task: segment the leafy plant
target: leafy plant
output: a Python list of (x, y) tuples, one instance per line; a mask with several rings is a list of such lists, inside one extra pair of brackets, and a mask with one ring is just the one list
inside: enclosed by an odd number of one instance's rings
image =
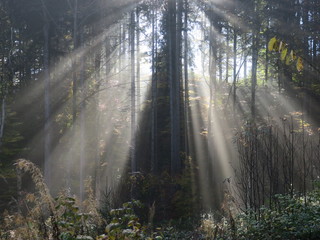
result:
[(136, 208), (141, 208), (142, 206), (141, 201), (134, 200), (123, 204), (122, 208), (114, 209), (109, 212), (112, 217), (111, 222), (106, 226), (105, 230), (105, 234), (99, 236), (98, 239), (118, 240), (127, 239), (144, 239), (146, 235), (146, 227), (142, 226), (134, 210)]
[(56, 199), (57, 204), (55, 208), (60, 214), (57, 223), (61, 232), (59, 236), (60, 240), (65, 240), (88, 239), (92, 239), (92, 237), (88, 236), (92, 227), (88, 224), (90, 215), (87, 213), (82, 213), (79, 208), (76, 204), (76, 199), (72, 197), (64, 196), (66, 195), (62, 195)]
[(295, 62), (296, 64), (296, 68), (300, 73), (303, 69), (303, 61), (301, 56), (297, 56), (297, 54), (295, 50), (289, 48), (288, 44), (275, 37), (274, 37), (270, 39), (268, 45), (268, 50), (271, 51), (278, 51), (280, 54), (280, 60), (285, 62), (286, 66)]
[(235, 223), (234, 222), (235, 229), (232, 229), (232, 223), (224, 217), (220, 222), (210, 221), (210, 219), (204, 219), (202, 229), (208, 236), (210, 234), (211, 239), (237, 239), (242, 240), (279, 239), (306, 240), (319, 239), (320, 231), (320, 191), (317, 189), (308, 194), (306, 199), (296, 194), (293, 198), (289, 195), (282, 195), (280, 194), (275, 196), (276, 201), (272, 208), (262, 207), (257, 212), (250, 209), (243, 212), (234, 217)]

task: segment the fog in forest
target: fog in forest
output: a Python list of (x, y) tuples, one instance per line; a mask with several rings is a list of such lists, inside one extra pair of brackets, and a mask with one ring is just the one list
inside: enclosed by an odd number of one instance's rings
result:
[(320, 38), (320, 2), (316, 0), (164, 0), (118, 0), (39, 0), (30, 2), (25, 0), (0, 0), (0, 7), (0, 214), (0, 239), (318, 239), (320, 231), (319, 223), (320, 127)]

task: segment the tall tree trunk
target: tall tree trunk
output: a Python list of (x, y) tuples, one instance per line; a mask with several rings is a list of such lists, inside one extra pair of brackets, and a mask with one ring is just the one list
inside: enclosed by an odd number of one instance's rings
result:
[[(95, 111), (96, 114), (94, 119), (95, 121), (94, 142), (95, 140), (95, 158), (94, 181), (94, 191), (96, 202), (98, 209), (100, 206), (101, 200), (101, 177), (102, 173), (101, 168), (100, 145), (100, 140), (101, 136), (100, 133), (101, 131), (100, 112), (99, 106), (100, 102), (100, 96), (99, 91), (100, 93), (101, 75), (101, 69), (102, 53), (104, 49), (103, 44), (104, 42), (107, 49), (108, 44), (109, 38), (106, 37), (103, 42), (97, 45), (94, 54), (94, 75), (95, 79), (94, 84), (94, 88), (96, 93), (94, 97), (94, 101)], [(100, 9), (99, 14), (99, 23), (94, 29), (95, 34), (97, 35), (101, 34), (103, 27), (102, 23), (103, 15), (102, 7), (103, 5), (103, 0), (99, 0)], [(106, 59), (109, 55), (107, 50), (105, 51)], [(106, 71), (108, 69), (106, 65)]]
[(45, 120), (44, 127), (44, 177), (46, 182), (49, 187), (51, 186), (51, 169), (52, 165), (51, 160), (51, 118), (50, 94), (50, 87), (49, 52), (49, 29), (50, 25), (49, 20), (47, 14), (47, 10), (45, 6), (42, 6), (43, 10), (44, 19), (43, 34), (44, 38), (43, 55), (44, 80), (44, 122)]
[[(219, 76), (219, 83), (222, 83), (223, 79), (223, 66), (222, 61), (223, 55), (222, 57), (223, 51), (222, 45), (222, 41), (220, 38), (219, 43), (219, 47), (218, 52), (219, 50), (218, 56), (218, 60)], [(219, 24), (219, 33), (221, 36), (222, 32), (222, 27), (220, 22)]]
[(253, 33), (252, 48), (252, 66), (251, 85), (251, 115), (253, 120), (255, 119), (256, 115), (256, 95), (257, 77), (257, 73), (258, 55), (258, 39), (257, 32), (255, 29)]
[(266, 84), (268, 83), (269, 73), (269, 57), (268, 42), (269, 35), (268, 31), (269, 27), (269, 20), (268, 18), (267, 26), (266, 35), (265, 33), (266, 42), (265, 49), (266, 47), (265, 59), (266, 63), (265, 61), (265, 80)]
[(216, 73), (217, 67), (217, 37), (214, 32), (215, 25), (212, 23), (216, 21), (213, 15), (210, 19), (209, 42), (209, 74), (210, 82), (209, 89), (210, 87), (209, 93), (208, 120), (208, 125), (207, 132), (208, 130), (207, 139), (207, 154), (208, 160), (206, 163), (205, 168), (206, 172), (205, 175), (207, 183), (204, 187), (209, 188), (213, 182), (214, 174), (214, 169), (213, 164), (214, 158), (214, 151), (212, 151), (214, 145), (213, 118), (214, 114), (215, 114), (217, 86), (217, 77)]
[(188, 73), (188, 53), (189, 55), (188, 48), (188, 0), (185, 0), (184, 3), (184, 56), (184, 87), (185, 91), (184, 100), (184, 112), (185, 124), (184, 122), (185, 128), (185, 135), (184, 133), (185, 141), (185, 152), (187, 157), (188, 157), (190, 153), (189, 152), (189, 100)]
[[(178, 59), (180, 59), (180, 46), (177, 46), (177, 43), (180, 44), (177, 34), (179, 30), (177, 27), (177, 15), (176, 0), (168, 0), (168, 18), (169, 26), (168, 37), (169, 59), (169, 73), (170, 95), (170, 108), (171, 130), (171, 173), (174, 174), (178, 173), (181, 169), (181, 160), (179, 155), (180, 145), (180, 125), (179, 121), (180, 113), (179, 107), (180, 89), (179, 69)], [(180, 13), (177, 14), (180, 16)]]
[[(208, 142), (209, 146), (212, 146), (213, 142), (212, 141), (212, 120), (213, 108), (215, 104), (215, 93), (214, 91), (216, 87), (216, 59), (217, 53), (216, 36), (214, 36), (213, 29), (214, 29), (213, 20), (210, 21), (209, 40), (209, 67), (210, 87), (209, 85), (210, 91), (208, 113)], [(211, 148), (208, 148), (209, 153)]]
[(73, 78), (72, 100), (72, 116), (73, 124), (75, 124), (77, 112), (77, 75), (76, 71), (77, 65), (77, 56), (75, 53), (76, 49), (77, 51), (79, 39), (78, 38), (78, 0), (74, 0), (73, 19), (73, 47), (74, 57), (72, 67), (73, 74)]
[[(249, 82), (247, 80), (247, 58), (248, 54), (245, 52), (244, 51), (244, 56), (243, 71), (244, 79), (245, 83)], [(246, 49), (247, 45), (247, 33), (244, 33), (244, 44), (242, 46), (243, 49)]]
[(157, 70), (156, 72), (157, 64), (157, 11), (154, 6), (153, 10), (152, 19), (152, 94), (151, 92), (152, 96), (151, 119), (151, 170), (154, 175), (158, 172), (157, 147), (157, 128), (158, 130), (157, 123), (157, 94), (158, 96), (157, 90), (158, 86), (157, 85)]
[(95, 87), (96, 95), (94, 99), (95, 99), (95, 112), (96, 110), (95, 123), (96, 127), (95, 136), (96, 147), (95, 151), (95, 157), (96, 161), (95, 166), (95, 187), (94, 185), (95, 193), (95, 199), (96, 197), (98, 208), (101, 198), (101, 172), (100, 165), (101, 167), (100, 148), (100, 123), (99, 100), (99, 96), (101, 76), (100, 72), (101, 62), (101, 52), (102, 50), (100, 46), (95, 54)]
[(137, 91), (137, 114), (139, 114), (141, 109), (141, 95), (140, 76), (140, 10), (138, 7), (136, 10), (136, 50), (136, 79), (137, 87), (136, 85)]
[(236, 97), (237, 83), (236, 85), (237, 77), (237, 32), (236, 28), (234, 28), (233, 39), (233, 112), (235, 115), (236, 109)]
[(137, 165), (135, 155), (135, 142), (136, 122), (136, 103), (135, 94), (136, 96), (135, 77), (135, 15), (134, 11), (131, 12), (130, 23), (130, 37), (131, 57), (131, 143), (130, 152), (131, 166), (131, 170), (133, 173), (137, 171)]
[[(73, 135), (75, 135), (76, 129), (77, 105), (77, 90), (78, 86), (77, 75), (77, 64), (78, 64), (76, 51), (78, 47), (79, 43), (78, 36), (78, 0), (74, 0), (73, 11), (73, 48), (72, 69), (72, 129)], [(66, 178), (66, 185), (68, 189), (71, 189), (71, 172), (72, 168), (70, 159), (67, 163)]]
[[(4, 134), (4, 130), (6, 114), (6, 98), (5, 93), (2, 93), (1, 109), (0, 118), (0, 152), (1, 154), (2, 141)], [(4, 91), (6, 90), (1, 90)], [(1, 78), (2, 80), (2, 77)]]
[[(6, 115), (6, 105), (7, 87), (7, 81), (4, 80), (5, 72), (3, 65), (1, 68), (1, 71), (2, 69), (0, 78), (1, 84), (1, 105), (0, 124), (0, 154), (1, 152), (2, 140), (4, 135), (4, 131)], [(11, 57), (9, 52), (9, 66), (7, 67), (11, 68)], [(6, 62), (4, 61), (5, 57), (3, 55), (2, 57), (2, 63)], [(11, 41), (13, 45), (13, 37), (11, 37)]]
[[(81, 98), (80, 107), (79, 105), (80, 117), (80, 171), (79, 178), (80, 192), (79, 197), (80, 195), (80, 201), (82, 202), (84, 198), (84, 194), (85, 190), (84, 188), (85, 172), (85, 155), (86, 157), (85, 145), (85, 95), (86, 89), (85, 84), (85, 56), (83, 56), (79, 59), (80, 61), (80, 79), (79, 83)], [(84, 45), (83, 34), (81, 34), (81, 45)]]
[(175, 121), (174, 125), (176, 129), (176, 150), (175, 150), (177, 158), (177, 172), (181, 172), (182, 164), (180, 156), (181, 144), (181, 125), (180, 121), (181, 111), (180, 113), (181, 105), (181, 93), (182, 69), (182, 35), (183, 21), (182, 17), (183, 7), (183, 0), (176, 0), (178, 1), (177, 6), (177, 12), (176, 16), (177, 18), (176, 41), (176, 60), (175, 58), (176, 63), (175, 68), (176, 66), (175, 93), (175, 104), (176, 108), (175, 113)]
[(230, 33), (229, 26), (227, 26), (226, 45), (226, 78), (225, 80), (227, 84), (229, 80), (229, 57), (230, 59), (229, 49)]

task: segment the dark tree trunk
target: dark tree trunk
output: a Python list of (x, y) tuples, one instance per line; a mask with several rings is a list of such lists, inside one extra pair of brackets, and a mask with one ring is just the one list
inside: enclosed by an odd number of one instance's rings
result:
[(180, 62), (181, 45), (181, 27), (180, 23), (182, 15), (181, 12), (182, 12), (180, 0), (178, 0), (178, 12), (176, 4), (177, 6), (176, 0), (169, 0), (168, 5), (168, 18), (169, 26), (168, 37), (169, 59), (169, 73), (170, 95), (170, 108), (171, 130), (171, 173), (173, 174), (177, 173), (181, 170), (180, 147), (180, 82)]
[(75, 51), (77, 50), (78, 46), (79, 39), (78, 38), (78, 0), (75, 0), (74, 2), (73, 17), (73, 46), (74, 56), (72, 69), (73, 73), (73, 80), (72, 96), (72, 116), (73, 124), (75, 124), (77, 112), (77, 73), (76, 75), (77, 61)]
[(256, 96), (257, 78), (257, 73), (258, 55), (258, 39), (257, 32), (254, 31), (253, 35), (252, 46), (252, 66), (251, 85), (251, 115), (253, 120), (255, 119), (256, 115)]
[(135, 142), (136, 122), (136, 98), (135, 74), (135, 15), (134, 11), (131, 12), (130, 21), (130, 33), (131, 61), (131, 144), (130, 151), (131, 167), (131, 171), (136, 173), (137, 169), (137, 165), (135, 157)]
[(156, 58), (157, 60), (157, 13), (155, 8), (153, 8), (152, 23), (152, 93), (151, 120), (151, 171), (154, 175), (158, 172), (158, 168), (157, 147), (157, 128), (158, 130), (157, 123), (157, 98), (158, 93), (157, 88), (158, 88), (157, 83), (157, 73), (156, 69), (157, 63)]
[(139, 114), (141, 109), (141, 95), (140, 76), (140, 10), (138, 7), (136, 10), (136, 80), (137, 98), (137, 114)]
[(236, 99), (237, 81), (237, 31), (238, 30), (234, 29), (233, 38), (233, 111), (235, 115), (236, 109)]
[(52, 168), (51, 157), (51, 120), (50, 91), (50, 81), (49, 58), (49, 29), (50, 25), (49, 20), (47, 14), (47, 8), (43, 5), (44, 24), (43, 29), (44, 42), (43, 51), (43, 57), (44, 79), (44, 135), (44, 176), (46, 183), (50, 188), (51, 184), (51, 166)]
[[(85, 116), (86, 118), (85, 109), (85, 99), (86, 93), (85, 95), (86, 90), (85, 81), (85, 62), (86, 58), (85, 56), (81, 56), (79, 60), (80, 62), (80, 78), (79, 85), (81, 101), (79, 106), (80, 116), (80, 120), (79, 118), (80, 124), (80, 169), (79, 176), (80, 194), (79, 194), (81, 203), (84, 199), (84, 195), (85, 189), (84, 190), (85, 172), (85, 167), (86, 169), (85, 163), (86, 153), (85, 149), (86, 141), (85, 130), (86, 132), (85, 121)], [(83, 47), (84, 43), (83, 34), (81, 34), (81, 44)]]
[(190, 153), (189, 152), (189, 90), (188, 81), (189, 83), (188, 76), (188, 53), (189, 55), (188, 48), (188, 0), (185, 0), (184, 3), (184, 53), (183, 58), (184, 56), (184, 88), (185, 92), (184, 99), (184, 112), (185, 124), (184, 122), (185, 128), (184, 140), (185, 144), (185, 152), (187, 157), (188, 157)]

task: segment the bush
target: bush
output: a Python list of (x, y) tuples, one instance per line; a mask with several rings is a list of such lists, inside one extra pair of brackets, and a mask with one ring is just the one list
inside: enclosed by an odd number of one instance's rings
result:
[(315, 239), (319, 239), (320, 231), (320, 213), (319, 196), (316, 190), (310, 193), (306, 199), (296, 196), (292, 198), (287, 195), (279, 195), (275, 196), (276, 202), (272, 209), (261, 207), (259, 213), (249, 212), (240, 215), (238, 219), (239, 223), (239, 239)]
[(319, 239), (320, 233), (320, 192), (318, 189), (311, 192), (305, 197), (301, 197), (297, 195), (293, 197), (286, 195), (275, 195), (275, 204), (270, 208), (262, 207), (256, 212), (249, 209), (233, 218), (226, 217), (217, 223), (212, 220), (204, 219), (202, 228), (211, 239), (220, 239), (259, 240), (273, 240), (277, 239), (281, 240), (285, 239), (290, 240), (314, 240)]
[(119, 240), (126, 239), (145, 239), (146, 233), (146, 227), (141, 225), (137, 216), (134, 211), (135, 208), (142, 208), (141, 202), (133, 200), (134, 201), (128, 202), (123, 204), (122, 208), (113, 209), (109, 212), (112, 217), (111, 222), (106, 226), (105, 230), (105, 234), (99, 236), (97, 239)]

